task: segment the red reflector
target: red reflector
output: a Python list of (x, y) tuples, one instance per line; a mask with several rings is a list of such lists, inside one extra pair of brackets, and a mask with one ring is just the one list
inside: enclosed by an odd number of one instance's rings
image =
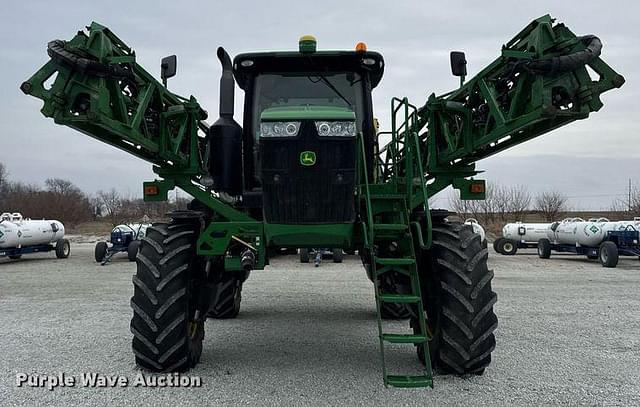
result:
[(473, 193), (483, 193), (485, 190), (485, 188), (483, 183), (472, 183), (470, 187), (470, 192)]
[(157, 186), (155, 185), (149, 185), (144, 187), (144, 195), (157, 195), (159, 194), (159, 190)]

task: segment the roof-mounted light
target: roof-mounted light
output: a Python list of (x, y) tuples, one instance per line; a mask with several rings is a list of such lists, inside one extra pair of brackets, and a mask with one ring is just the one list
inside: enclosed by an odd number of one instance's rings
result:
[(312, 35), (305, 35), (299, 38), (299, 52), (304, 53), (312, 53), (316, 51), (317, 43), (317, 42), (316, 38)]

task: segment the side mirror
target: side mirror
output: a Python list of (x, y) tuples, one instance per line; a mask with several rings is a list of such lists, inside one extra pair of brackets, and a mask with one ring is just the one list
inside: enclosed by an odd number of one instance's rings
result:
[(166, 88), (167, 79), (172, 77), (176, 75), (177, 65), (177, 59), (176, 55), (172, 55), (166, 57), (162, 59), (161, 64), (161, 77), (164, 85)]
[(465, 53), (460, 51), (451, 51), (450, 56), (451, 70), (453, 75), (459, 77), (464, 77), (467, 75), (467, 71), (466, 67), (467, 63)]

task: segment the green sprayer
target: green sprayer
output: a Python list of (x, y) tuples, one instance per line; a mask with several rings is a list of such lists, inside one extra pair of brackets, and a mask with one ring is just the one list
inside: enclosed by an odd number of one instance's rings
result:
[[(596, 36), (577, 36), (547, 15), (533, 21), (503, 46), (497, 59), (466, 82), (466, 60), (463, 52), (450, 53), (452, 74), (460, 78), (460, 88), (439, 97), (432, 93), (419, 108), (403, 97), (391, 100), (391, 132), (379, 133), (372, 106), (372, 91), (381, 81), (385, 67), (382, 55), (359, 43), (353, 51), (321, 51), (312, 36), (301, 37), (297, 51), (244, 53), (232, 59), (222, 47), (216, 51), (221, 64), (219, 119), (209, 126), (206, 112), (193, 97), (180, 97), (167, 89), (167, 80), (177, 72), (175, 55), (162, 59), (161, 83), (136, 63), (136, 53), (105, 26), (94, 22), (69, 41), (55, 40), (48, 44), (49, 61), (20, 86), (24, 93), (43, 100), (42, 115), (152, 163), (157, 179), (143, 184), (146, 201), (167, 200), (168, 191), (179, 188), (194, 197), (187, 210), (169, 213), (170, 222), (150, 226), (137, 254), (131, 325), (133, 351), (137, 365), (151, 371), (184, 371), (196, 365), (201, 357), (205, 318), (235, 318), (240, 310), (242, 286), (252, 272), (269, 266), (270, 249), (329, 248), (357, 251), (374, 286), (384, 384), (397, 387), (433, 386), (432, 372), (461, 375), (482, 374), (491, 361), (497, 318), (493, 310), (497, 298), (491, 287), (493, 271), (487, 268), (487, 246), (470, 226), (448, 219), (449, 211), (429, 208), (428, 199), (449, 186), (458, 190), (462, 199), (485, 199), (485, 185), (474, 162), (582, 118), (602, 108), (601, 93), (622, 86), (625, 80), (600, 59), (602, 44)], [(388, 348), (398, 343), (416, 351), (423, 368), (412, 374), (387, 371)], [(242, 127), (234, 119), (234, 85), (245, 93)], [(386, 332), (385, 318), (407, 319), (406, 332)]]

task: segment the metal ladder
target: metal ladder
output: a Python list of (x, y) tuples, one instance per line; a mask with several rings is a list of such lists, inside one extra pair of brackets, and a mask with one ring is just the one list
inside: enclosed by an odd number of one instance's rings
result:
[[(364, 246), (370, 253), (370, 277), (374, 281), (378, 327), (384, 382), (385, 386), (400, 387), (433, 387), (433, 378), (428, 345), (429, 339), (417, 268), (415, 252), (408, 218), (407, 201), (413, 193), (413, 188), (408, 188), (409, 184), (405, 182), (387, 182), (383, 184), (369, 184), (365, 160), (361, 159), (362, 166), (360, 172), (363, 181), (359, 189), (360, 198), (364, 205), (366, 216), (362, 223)], [(405, 375), (391, 374), (387, 371), (385, 349), (385, 344), (410, 344), (424, 347), (424, 374), (416, 375)], [(381, 311), (382, 303), (410, 304), (418, 321), (412, 333), (396, 333), (384, 332)], [(411, 289), (408, 294), (390, 294), (382, 292), (380, 281), (385, 273), (397, 272), (408, 277)], [(405, 249), (398, 257), (378, 257), (378, 248), (395, 241)], [(365, 156), (364, 140), (360, 138), (360, 155)], [(394, 124), (394, 136), (398, 135)]]
[[(378, 326), (384, 382), (386, 386), (401, 387), (433, 387), (433, 383), (428, 346), (429, 340), (417, 269), (415, 254), (409, 228), (408, 218), (390, 223), (373, 223), (373, 244), (374, 248), (394, 241), (410, 249), (405, 250), (402, 257), (380, 257), (373, 251), (371, 258), (371, 276), (374, 281)], [(387, 370), (385, 348), (386, 344), (410, 344), (424, 347), (423, 360), (425, 367), (423, 374), (419, 375), (402, 375), (390, 374)], [(384, 331), (381, 313), (381, 307), (384, 302), (411, 305), (418, 322), (411, 333), (389, 333)], [(396, 272), (409, 277), (411, 289), (409, 293), (403, 294), (390, 294), (382, 292), (380, 280), (387, 273)], [(392, 207), (396, 205), (405, 205), (404, 198), (388, 194), (389, 195), (371, 195), (372, 207)]]

